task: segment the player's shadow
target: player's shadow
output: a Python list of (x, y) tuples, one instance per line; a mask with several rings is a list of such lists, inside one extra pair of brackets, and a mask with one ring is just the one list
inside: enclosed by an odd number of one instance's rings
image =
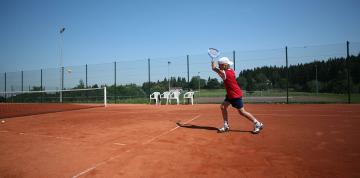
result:
[[(176, 123), (179, 127), (193, 129), (198, 129), (207, 130), (218, 131), (218, 128), (209, 126), (205, 126), (190, 124), (186, 124)], [(233, 132), (237, 132), (252, 133), (252, 131), (237, 130), (231, 129), (228, 131)]]

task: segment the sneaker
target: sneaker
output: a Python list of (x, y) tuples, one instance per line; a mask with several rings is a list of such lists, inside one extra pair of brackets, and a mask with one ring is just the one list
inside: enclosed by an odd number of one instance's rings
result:
[(219, 132), (221, 133), (226, 132), (230, 130), (230, 127), (228, 126), (223, 125), (225, 126), (223, 127), (218, 129), (218, 133)]
[(263, 124), (259, 122), (255, 124), (255, 127), (252, 133), (257, 134), (263, 129)]

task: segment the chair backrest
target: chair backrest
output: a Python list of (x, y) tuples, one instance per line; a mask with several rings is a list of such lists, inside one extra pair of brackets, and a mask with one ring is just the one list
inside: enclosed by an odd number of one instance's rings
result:
[(160, 92), (154, 92), (149, 96), (152, 98), (158, 98), (158, 97), (160, 94)]
[(174, 92), (173, 90), (170, 94), (170, 98), (179, 98), (180, 94), (180, 91), (176, 90)]
[(170, 92), (168, 91), (164, 92), (162, 92), (164, 93), (159, 96), (162, 98), (169, 98), (170, 94)]
[(192, 98), (194, 94), (194, 92), (186, 92), (184, 95), (185, 98)]

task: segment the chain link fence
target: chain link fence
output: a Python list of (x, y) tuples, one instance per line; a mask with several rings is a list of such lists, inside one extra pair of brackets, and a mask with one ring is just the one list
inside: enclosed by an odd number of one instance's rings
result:
[[(222, 51), (220, 56), (228, 56), (234, 63), (233, 68), (237, 75), (237, 80), (243, 91), (245, 102), (266, 103), (359, 103), (360, 79), (360, 42), (292, 47), (287, 47), (275, 49), (240, 51), (242, 50)], [(195, 91), (195, 103), (220, 103), (224, 98), (225, 92), (221, 79), (211, 70), (210, 59), (206, 53), (202, 54), (186, 55), (176, 57), (150, 58), (141, 60), (121, 59), (112, 63), (94, 64), (88, 64), (77, 66), (68, 66), (60, 68), (53, 68), (25, 71), (0, 73), (0, 92), (31, 91), (70, 89), (95, 88), (108, 86), (108, 103), (149, 103), (149, 94), (156, 91), (163, 92), (178, 88), (184, 92), (190, 90)], [(2, 102), (7, 101), (3, 97)]]

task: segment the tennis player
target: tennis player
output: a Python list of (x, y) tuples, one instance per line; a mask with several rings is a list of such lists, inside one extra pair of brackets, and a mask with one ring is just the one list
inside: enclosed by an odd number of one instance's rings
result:
[(219, 132), (226, 132), (230, 129), (228, 121), (228, 114), (227, 109), (230, 104), (235, 108), (238, 110), (239, 114), (243, 116), (249, 120), (250, 121), (254, 123), (254, 129), (252, 132), (255, 134), (259, 133), (262, 128), (263, 128), (263, 124), (256, 119), (252, 114), (248, 112), (244, 109), (244, 105), (242, 99), (242, 91), (238, 84), (237, 83), (235, 74), (234, 70), (230, 68), (230, 65), (233, 65), (233, 62), (231, 61), (226, 57), (223, 57), (218, 60), (219, 68), (216, 67), (216, 63), (212, 60), (212, 70), (214, 71), (223, 79), (227, 94), (226, 94), (224, 102), (222, 103), (220, 107), (221, 109), (224, 122), (224, 126), (223, 127), (218, 129)]

